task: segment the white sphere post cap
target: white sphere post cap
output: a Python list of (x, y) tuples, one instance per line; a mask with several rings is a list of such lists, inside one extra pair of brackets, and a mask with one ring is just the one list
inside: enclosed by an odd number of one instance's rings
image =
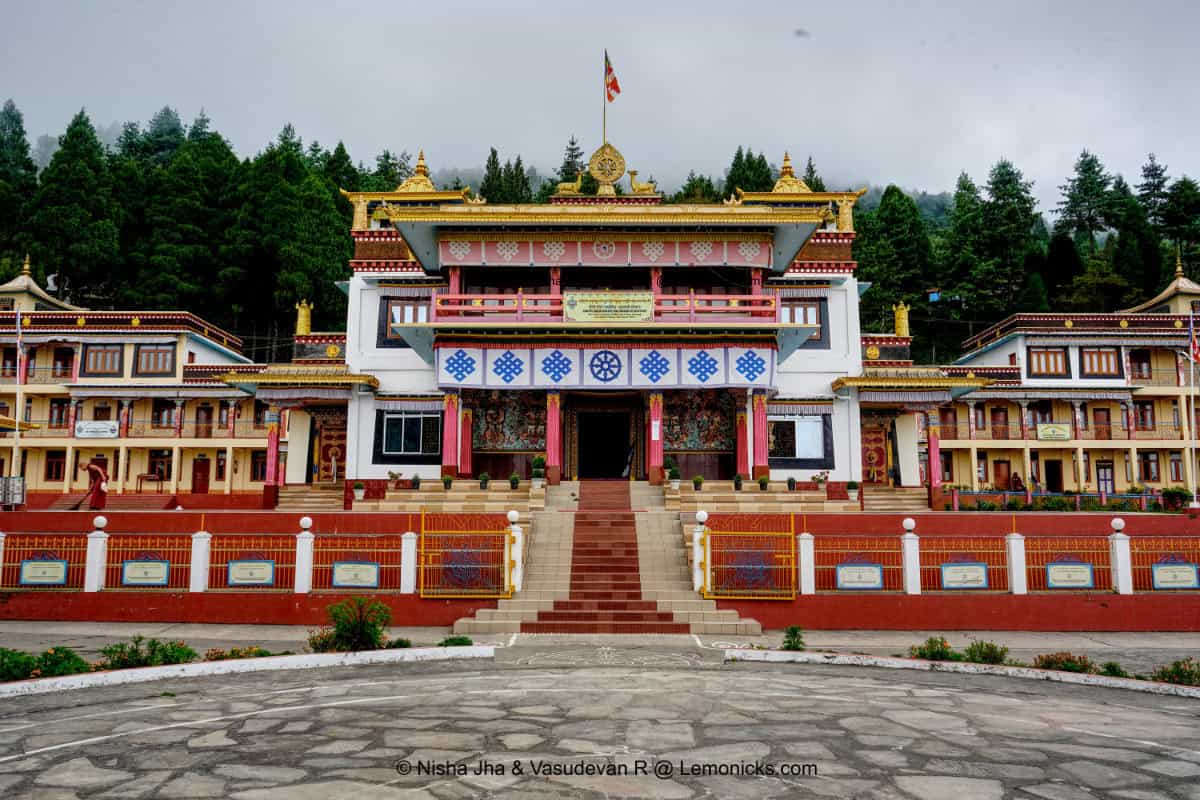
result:
[(299, 523), (300, 527), (305, 530), (309, 530), (313, 525), (313, 521), (311, 517), (307, 516), (300, 517)]
[(519, 520), (520, 516), (518, 510), (510, 510), (507, 514), (507, 518), (508, 522), (512, 524), (516, 524)]
[(906, 531), (911, 532), (915, 529), (916, 523), (914, 519), (910, 517), (905, 517), (902, 522), (902, 526)]
[(708, 511), (700, 510), (695, 513), (695, 519), (698, 524), (705, 524), (708, 518)]
[(94, 528), (98, 530), (102, 530), (106, 527), (108, 522), (107, 518), (101, 515), (99, 515), (93, 518), (93, 524)]
[(1111, 526), (1114, 532), (1122, 532), (1125, 526), (1125, 522), (1121, 517), (1116, 517), (1111, 520)]

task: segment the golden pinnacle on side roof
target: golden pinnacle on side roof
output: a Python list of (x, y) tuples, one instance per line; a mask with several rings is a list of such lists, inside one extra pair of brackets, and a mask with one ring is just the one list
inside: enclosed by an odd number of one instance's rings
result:
[(25, 255), (21, 273), (22, 274), (27, 276), (32, 274), (31, 267), (31, 260), (28, 251)]
[(429, 171), (424, 158), (423, 148), (419, 153), (417, 162), (412, 175), (401, 183), (396, 192), (401, 193), (424, 192), (432, 192), (437, 191), (429, 177)]
[(785, 193), (789, 194), (804, 193), (809, 193), (812, 191), (803, 180), (795, 176), (793, 167), (790, 157), (790, 153), (785, 151), (779, 178), (775, 183), (771, 193)]

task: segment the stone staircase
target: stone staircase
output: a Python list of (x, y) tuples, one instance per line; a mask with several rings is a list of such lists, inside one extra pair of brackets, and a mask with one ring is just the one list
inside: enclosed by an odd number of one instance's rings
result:
[(339, 481), (338, 483), (284, 486), (280, 488), (276, 511), (305, 514), (332, 512), (339, 512), (343, 510), (344, 485)]
[[(175, 507), (175, 497), (170, 494), (116, 494), (108, 493), (104, 511), (157, 511)], [(67, 494), (55, 499), (46, 510), (57, 511), (77, 510), (89, 511), (86, 493)]]
[[(691, 588), (685, 550), (681, 543), (676, 515), (663, 511), (630, 511), (630, 483), (623, 481), (601, 482), (585, 482), (578, 488), (579, 512), (551, 511), (533, 514), (533, 531), (526, 561), (525, 588), (516, 598), (499, 601), (497, 609), (481, 609), (474, 618), (458, 620), (454, 631), (465, 633), (525, 632), (530, 633), (665, 633), (756, 634), (761, 631), (757, 622), (739, 619), (735, 611), (718, 610), (714, 602), (700, 598)], [(661, 509), (661, 491), (651, 486), (648, 491), (633, 490), (638, 503), (653, 507), (656, 495)], [(569, 491), (551, 494), (552, 506), (569, 499)]]
[(864, 503), (864, 510), (868, 512), (917, 513), (929, 511), (927, 488), (921, 487), (891, 487), (872, 485), (865, 487), (863, 499)]
[(853, 513), (860, 510), (859, 503), (846, 500), (828, 500), (825, 491), (788, 491), (786, 482), (780, 481), (771, 482), (767, 491), (761, 491), (756, 481), (745, 480), (740, 491), (736, 490), (732, 481), (713, 480), (704, 482), (700, 491), (696, 491), (690, 481), (682, 481), (678, 489), (665, 488), (664, 508), (691, 516), (699, 509), (712, 513), (784, 513), (829, 512)]

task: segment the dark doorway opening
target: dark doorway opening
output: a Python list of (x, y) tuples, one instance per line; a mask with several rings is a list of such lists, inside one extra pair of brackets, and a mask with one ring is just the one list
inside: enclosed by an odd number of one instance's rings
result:
[(627, 411), (580, 411), (578, 415), (578, 453), (580, 478), (615, 478), (628, 477), (627, 469), (631, 451), (631, 414)]
[(1043, 464), (1045, 476), (1045, 488), (1047, 492), (1061, 493), (1063, 490), (1063, 481), (1062, 460), (1045, 460)]

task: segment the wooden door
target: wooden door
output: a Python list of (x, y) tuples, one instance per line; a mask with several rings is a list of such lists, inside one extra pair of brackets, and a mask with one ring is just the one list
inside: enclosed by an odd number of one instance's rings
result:
[(108, 421), (112, 419), (112, 406), (96, 406), (93, 410), (93, 420), (102, 421)]
[(1093, 411), (1093, 428), (1095, 440), (1108, 440), (1112, 438), (1111, 419), (1111, 413), (1109, 409), (1105, 408), (1095, 408)]
[(207, 494), (209, 489), (211, 462), (206, 456), (198, 456), (193, 460), (192, 471), (192, 486), (191, 490), (193, 494)]
[(202, 405), (196, 408), (195, 423), (195, 436), (199, 438), (211, 438), (213, 425), (213, 410), (212, 406)]
[(997, 490), (1005, 491), (1010, 489), (1010, 481), (1011, 477), (1010, 468), (1010, 462), (1006, 460), (994, 462), (993, 468), (994, 486)]
[(991, 439), (1009, 439), (1008, 416), (1008, 412), (1006, 408), (993, 408), (991, 411)]
[(1101, 461), (1096, 464), (1097, 485), (1098, 491), (1108, 494), (1115, 494), (1115, 476), (1113, 462), (1109, 461)]

